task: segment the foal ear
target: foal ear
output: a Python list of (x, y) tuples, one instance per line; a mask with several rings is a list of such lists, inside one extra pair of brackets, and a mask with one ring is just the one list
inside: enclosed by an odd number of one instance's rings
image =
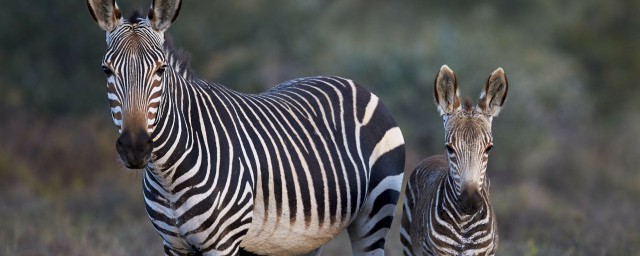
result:
[(434, 93), (435, 103), (440, 114), (440, 115), (451, 114), (461, 109), (461, 104), (459, 98), (459, 94), (457, 86), (457, 82), (455, 74), (447, 65), (443, 65), (437, 75), (435, 80), (434, 89)]
[(151, 22), (152, 26), (155, 30), (159, 32), (163, 32), (167, 30), (171, 24), (177, 17), (179, 13), (181, 6), (181, 0), (153, 0), (150, 11), (148, 17)]
[(507, 78), (502, 68), (499, 68), (492, 72), (492, 73), (488, 79), (485, 87), (480, 96), (480, 99), (478, 105), (482, 112), (492, 117), (497, 116), (502, 108), (507, 96), (508, 90), (508, 83)]
[(116, 27), (122, 23), (120, 11), (115, 0), (87, 0), (88, 8), (94, 20), (98, 23), (99, 27), (108, 32), (112, 31)]

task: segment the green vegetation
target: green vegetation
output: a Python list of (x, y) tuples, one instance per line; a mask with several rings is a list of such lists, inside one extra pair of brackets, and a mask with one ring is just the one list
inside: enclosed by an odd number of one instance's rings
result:
[[(519, 1), (398, 1), (277, 1), (242, 0), (185, 2), (179, 18), (169, 31), (177, 45), (193, 54), (192, 68), (203, 78), (220, 82), (240, 91), (258, 92), (295, 77), (328, 74), (349, 77), (373, 90), (395, 114), (403, 130), (408, 148), (407, 170), (411, 170), (420, 158), (442, 152), (443, 128), (432, 101), (432, 79), (443, 63), (457, 71), (462, 94), (476, 98), (490, 72), (499, 66), (504, 67), (511, 86), (505, 109), (494, 123), (495, 148), (491, 156), (488, 173), (492, 181), (492, 194), (500, 231), (499, 255), (632, 255), (640, 250), (640, 171), (639, 103), (640, 89), (632, 76), (640, 73), (640, 21), (633, 12), (640, 10), (639, 1)], [(124, 171), (116, 159), (115, 144), (116, 133), (109, 116), (104, 79), (99, 66), (105, 48), (104, 33), (93, 22), (83, 1), (13, 1), (0, 8), (0, 145), (0, 230), (0, 255), (156, 255), (161, 253), (160, 238), (155, 234), (144, 213), (139, 173)], [(343, 235), (324, 252), (338, 254), (348, 253)], [(125, 15), (138, 6), (148, 8), (148, 1), (119, 1)], [(396, 237), (389, 248), (399, 253)]]

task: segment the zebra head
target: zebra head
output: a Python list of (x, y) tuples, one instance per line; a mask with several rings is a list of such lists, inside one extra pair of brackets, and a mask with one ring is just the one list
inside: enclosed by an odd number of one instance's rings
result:
[(121, 134), (116, 143), (116, 148), (126, 167), (131, 168), (144, 168), (150, 159), (153, 147), (150, 135), (154, 130), (157, 119), (163, 92), (163, 86), (164, 72), (167, 67), (164, 45), (164, 32), (176, 18), (179, 12), (181, 1), (177, 0), (170, 1), (153, 0), (148, 16), (143, 18), (136, 15), (127, 20), (123, 19), (115, 0), (87, 0), (89, 11), (101, 29), (106, 31), (107, 50), (103, 60), (102, 67), (107, 77), (107, 88), (113, 121)]
[(470, 100), (466, 100), (463, 107), (460, 101), (455, 73), (444, 64), (436, 76), (434, 90), (435, 102), (438, 110), (443, 118), (445, 130), (445, 144), (449, 165), (449, 175), (452, 179), (459, 205), (464, 213), (473, 213), (480, 207), (482, 192), (485, 188), (484, 184), (489, 152), (493, 146), (493, 139), (491, 131), (491, 125), (493, 117), (497, 116), (505, 101), (508, 90), (508, 83), (504, 71), (500, 68), (496, 69), (489, 77), (476, 106), (472, 106)]

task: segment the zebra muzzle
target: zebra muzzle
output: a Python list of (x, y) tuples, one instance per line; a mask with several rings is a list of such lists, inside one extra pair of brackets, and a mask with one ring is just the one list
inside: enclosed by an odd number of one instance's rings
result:
[(459, 200), (459, 205), (460, 209), (463, 213), (467, 215), (471, 215), (477, 212), (482, 206), (482, 198), (478, 189), (468, 188), (470, 187), (465, 187), (461, 192)]
[(129, 131), (124, 131), (116, 142), (116, 149), (126, 167), (132, 169), (139, 169), (144, 168), (150, 159), (153, 146), (151, 137), (144, 131), (133, 133)]

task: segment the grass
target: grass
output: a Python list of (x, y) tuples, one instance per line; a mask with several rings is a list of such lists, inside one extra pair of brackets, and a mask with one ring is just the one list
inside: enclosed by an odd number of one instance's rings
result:
[(0, 199), (0, 229), (4, 231), (0, 235), (0, 244), (3, 244), (0, 254), (5, 255), (161, 255), (161, 241), (146, 218), (140, 193), (132, 193), (135, 187), (131, 180), (105, 178), (105, 182), (81, 189), (71, 189), (53, 197), (39, 196), (26, 187), (16, 187)]
[[(162, 242), (146, 217), (142, 195), (140, 173), (123, 170), (116, 160), (113, 145), (115, 134), (111, 126), (95, 119), (83, 119), (39, 120), (25, 115), (10, 122), (0, 123), (0, 134), (6, 134), (0, 146), (0, 184), (3, 188), (0, 198), (0, 255), (162, 255)], [(615, 160), (599, 157), (602, 161), (580, 158), (562, 162), (550, 154), (534, 152), (529, 160), (517, 163), (531, 165), (525, 168), (499, 156), (493, 157), (488, 176), (492, 179), (492, 200), (497, 216), (500, 238), (498, 255), (637, 255), (640, 250), (640, 219), (636, 216), (640, 208), (640, 174), (626, 171), (626, 165), (633, 165), (633, 159), (616, 164)], [(350, 255), (349, 237), (342, 233), (323, 249), (324, 255)], [(401, 255), (396, 221), (388, 239), (387, 255)], [(407, 166), (410, 170), (421, 156), (411, 149)], [(593, 156), (587, 148), (576, 149), (577, 155)]]

